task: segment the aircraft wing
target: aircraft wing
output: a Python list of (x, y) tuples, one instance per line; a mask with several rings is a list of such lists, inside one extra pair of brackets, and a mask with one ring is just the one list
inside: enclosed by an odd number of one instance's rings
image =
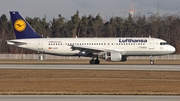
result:
[(100, 55), (106, 53), (104, 52), (113, 51), (119, 51), (123, 54), (126, 54), (126, 51), (123, 49), (113, 49), (101, 48), (93, 47), (78, 45), (71, 45), (71, 49), (74, 50), (78, 50), (91, 53), (93, 54), (97, 54), (95, 55), (99, 54)]
[(95, 47), (97, 48), (93, 47), (86, 46), (76, 45), (72, 45), (71, 49), (74, 50), (87, 51), (93, 53), (97, 53), (109, 51), (111, 50), (100, 48), (99, 48)]

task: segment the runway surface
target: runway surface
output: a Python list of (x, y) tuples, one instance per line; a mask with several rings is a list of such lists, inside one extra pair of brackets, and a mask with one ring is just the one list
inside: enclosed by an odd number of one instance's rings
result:
[(78, 70), (149, 70), (153, 71), (151, 70), (162, 71), (180, 71), (180, 65), (0, 65), (0, 69), (64, 69), (71, 70), (69, 69)]
[(118, 96), (114, 95), (34, 95), (36, 96), (32, 95), (5, 95), (7, 96), (0, 95), (0, 101), (179, 101), (180, 97), (180, 96), (132, 96), (116, 95)]

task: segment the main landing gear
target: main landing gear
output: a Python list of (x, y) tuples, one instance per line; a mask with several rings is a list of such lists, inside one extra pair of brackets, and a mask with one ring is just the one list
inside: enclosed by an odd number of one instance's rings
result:
[(94, 55), (91, 60), (88, 62), (91, 64), (100, 64), (100, 62), (98, 58), (98, 57), (97, 55), (95, 61), (94, 59)]
[(154, 61), (152, 56), (150, 56), (150, 65), (154, 65)]

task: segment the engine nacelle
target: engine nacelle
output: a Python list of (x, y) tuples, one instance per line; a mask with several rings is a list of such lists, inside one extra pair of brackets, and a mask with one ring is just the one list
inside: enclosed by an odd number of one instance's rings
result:
[(121, 52), (111, 51), (113, 52), (108, 52), (104, 54), (104, 59), (107, 61), (119, 62), (120, 61), (126, 61), (127, 59), (127, 57), (126, 56), (122, 56)]

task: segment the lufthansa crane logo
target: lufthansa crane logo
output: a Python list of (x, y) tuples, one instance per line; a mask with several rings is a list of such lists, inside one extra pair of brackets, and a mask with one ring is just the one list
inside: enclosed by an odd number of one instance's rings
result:
[(20, 19), (19, 19), (15, 21), (14, 26), (15, 30), (19, 32), (21, 32), (25, 30), (26, 26), (26, 24), (24, 20)]

